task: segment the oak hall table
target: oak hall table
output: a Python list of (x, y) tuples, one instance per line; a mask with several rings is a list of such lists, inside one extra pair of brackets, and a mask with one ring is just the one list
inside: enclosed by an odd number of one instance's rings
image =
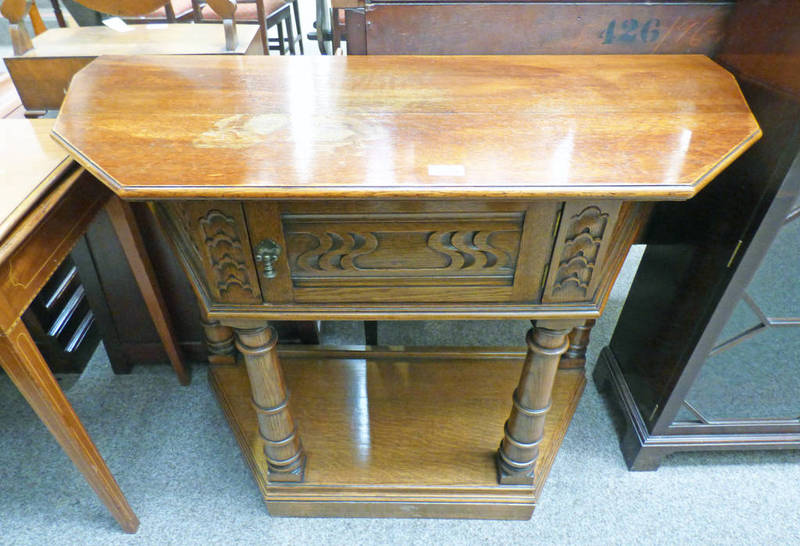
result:
[[(599, 315), (627, 252), (655, 200), (690, 198), (757, 139), (761, 132), (731, 75), (704, 56), (210, 58), (188, 57), (102, 57), (77, 74), (52, 133), (76, 159), (124, 199), (150, 201), (185, 268), (203, 309), (212, 357), (211, 381), (273, 515), (323, 515), (528, 518), (584, 384), (582, 369), (557, 371), (571, 328)], [(364, 320), (512, 318), (533, 319), (525, 353), (436, 349), (308, 349), (279, 351), (269, 320), (360, 319)], [(244, 365), (234, 365), (234, 344)]]

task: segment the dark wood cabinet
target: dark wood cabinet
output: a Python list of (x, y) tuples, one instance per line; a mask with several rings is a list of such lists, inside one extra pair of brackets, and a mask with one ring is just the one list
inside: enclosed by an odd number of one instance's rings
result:
[(79, 277), (76, 265), (69, 257), (55, 272), (52, 277), (22, 316), (22, 319), (43, 356), (52, 370), (57, 373), (80, 373), (94, 353), (100, 341), (100, 336), (94, 313), (87, 300), (85, 287)]
[[(677, 0), (655, 1), (558, 1), (526, 0), (517, 1), (471, 0), (417, 2), (405, 0), (333, 0), (334, 21), (339, 21), (338, 10), (346, 12), (345, 34), (348, 54), (650, 54), (715, 53), (723, 39), (726, 21), (735, 5), (732, 1), (713, 2)], [(334, 41), (336, 47), (340, 29), (336, 27)]]
[[(787, 328), (800, 323), (790, 311), (771, 313), (750, 295), (748, 286), (782, 229), (795, 229), (791, 223), (798, 214), (796, 202), (800, 186), (800, 43), (796, 29), (800, 24), (800, 6), (794, 3), (756, 1), (739, 3), (728, 29), (728, 36), (716, 59), (735, 74), (765, 136), (695, 199), (684, 204), (657, 204), (645, 239), (648, 244), (610, 344), (603, 350), (594, 376), (600, 386), (610, 386), (628, 424), (620, 443), (626, 460), (631, 469), (656, 469), (664, 455), (678, 450), (800, 448), (800, 420), (784, 409), (769, 419), (770, 390), (748, 398), (756, 406), (744, 407), (749, 382), (740, 379), (739, 393), (727, 391), (736, 410), (709, 411), (692, 401), (692, 389), (703, 370), (713, 374), (708, 361), (738, 343), (749, 344), (768, 329)], [(770, 357), (792, 348), (775, 344), (756, 355), (758, 375), (774, 374)], [(724, 397), (722, 380), (704, 381), (705, 397), (719, 401)], [(795, 279), (797, 272), (790, 259), (778, 275)], [(777, 284), (766, 288), (772, 299), (781, 298)], [(736, 325), (743, 308), (754, 318)], [(719, 370), (720, 378), (737, 372)]]

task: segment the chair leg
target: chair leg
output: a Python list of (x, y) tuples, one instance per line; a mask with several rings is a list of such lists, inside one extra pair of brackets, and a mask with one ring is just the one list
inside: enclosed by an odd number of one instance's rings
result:
[(282, 21), (279, 21), (277, 25), (278, 35), (278, 41), (279, 51), (280, 55), (286, 55), (285, 40), (284, 31)]
[(294, 32), (291, 17), (291, 12), (287, 18), (283, 20), (286, 26), (289, 48), (291, 55), (296, 55)]
[(262, 46), (264, 55), (270, 55), (269, 38), (269, 28), (267, 24), (262, 24), (260, 30)]
[(299, 9), (298, 6), (298, 0), (292, 0), (293, 9), (297, 36), (298, 38), (300, 54), (304, 56), (303, 34), (301, 29)]
[(378, 346), (378, 325), (377, 321), (364, 321), (363, 324), (364, 328), (365, 340), (365, 344), (371, 346)]

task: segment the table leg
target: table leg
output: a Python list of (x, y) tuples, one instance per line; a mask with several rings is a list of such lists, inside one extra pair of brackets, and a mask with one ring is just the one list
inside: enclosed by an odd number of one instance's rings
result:
[(498, 482), (502, 484), (532, 484), (534, 479), (534, 470), (539, 450), (539, 444), (543, 438), (545, 418), (551, 404), (551, 395), (560, 358), (569, 346), (568, 335), (572, 328), (556, 322), (537, 321), (528, 333), (526, 339), (528, 348), (519, 383), (513, 394), (513, 405), (510, 416), (505, 425), (504, 437), (497, 455)]
[(202, 323), (204, 331), (205, 342), (209, 353), (209, 363), (214, 364), (235, 364), (235, 351), (233, 329), (230, 327), (221, 325), (218, 321), (203, 320)]
[(304, 480), (305, 454), (289, 408), (289, 394), (286, 388), (276, 348), (277, 342), (277, 333), (273, 327), (268, 326), (249, 329), (235, 328), (237, 349), (242, 353), (250, 381), (254, 408), (257, 413), (259, 426), (259, 433), (264, 442), (264, 452), (268, 465), (270, 481), (285, 482), (299, 482)]
[(569, 334), (569, 348), (561, 357), (559, 367), (561, 369), (584, 368), (586, 363), (586, 353), (592, 329), (596, 323), (596, 319), (589, 319), (584, 324), (576, 326)]
[(340, 12), (339, 8), (332, 8), (331, 11), (332, 15), (331, 20), (332, 50), (332, 54), (336, 55), (337, 50), (341, 47), (341, 42), (342, 34), (341, 27), (339, 23), (339, 16)]
[(45, 362), (26, 328), (21, 321), (17, 321), (5, 335), (0, 334), (0, 364), (16, 386), (94, 490), (125, 532), (134, 533), (138, 528), (139, 522), (114, 478)]
[(105, 207), (144, 300), (152, 320), (180, 384), (187, 386), (190, 382), (190, 376), (183, 360), (161, 290), (152, 264), (146, 251), (141, 233), (130, 205), (113, 195)]

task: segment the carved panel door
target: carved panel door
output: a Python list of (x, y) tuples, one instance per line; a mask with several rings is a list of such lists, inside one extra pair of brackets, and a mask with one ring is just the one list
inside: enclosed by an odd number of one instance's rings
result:
[[(245, 209), (252, 247), (262, 265), (259, 275), (265, 302), (512, 302), (537, 302), (553, 245), (553, 233), (563, 203), (558, 202), (510, 203), (377, 201), (328, 203), (300, 202), (246, 202)], [(266, 254), (259, 256), (259, 248)]]

